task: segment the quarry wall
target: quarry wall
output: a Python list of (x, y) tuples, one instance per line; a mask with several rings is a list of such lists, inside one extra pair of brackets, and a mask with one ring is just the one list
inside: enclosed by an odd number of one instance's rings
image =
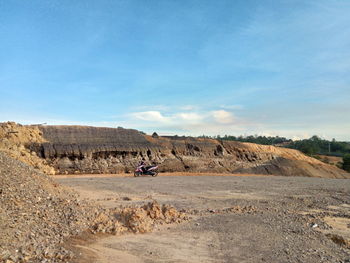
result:
[(13, 123), (1, 123), (0, 128), (0, 150), (10, 152), (12, 156), (48, 173), (65, 174), (77, 173), (81, 174), (92, 173), (133, 173), (136, 166), (142, 158), (149, 164), (158, 164), (160, 172), (248, 173), (255, 174), (265, 174), (289, 176), (301, 176), (335, 178), (346, 178), (350, 177), (348, 173), (334, 166), (329, 165), (291, 149), (247, 143), (188, 137), (154, 137), (146, 135), (136, 130), (120, 128), (105, 128), (85, 126), (44, 126), (40, 125), (26, 126)]
[(33, 150), (59, 173), (132, 173), (140, 160), (144, 159), (149, 163), (154, 163), (159, 165), (160, 172), (182, 172), (248, 173), (284, 175), (289, 176), (309, 176), (341, 178), (348, 176), (345, 172), (335, 167), (325, 164), (298, 151), (290, 149), (246, 143), (187, 137), (151, 137), (136, 130), (119, 128), (104, 128), (81, 126), (39, 126), (44, 142), (30, 146)]

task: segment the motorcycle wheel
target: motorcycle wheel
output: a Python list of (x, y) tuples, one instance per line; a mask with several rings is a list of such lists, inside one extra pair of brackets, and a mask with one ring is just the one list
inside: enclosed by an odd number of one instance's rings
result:
[(152, 176), (155, 177), (158, 175), (158, 172), (153, 172)]
[(134, 177), (138, 177), (142, 174), (140, 172), (134, 172)]

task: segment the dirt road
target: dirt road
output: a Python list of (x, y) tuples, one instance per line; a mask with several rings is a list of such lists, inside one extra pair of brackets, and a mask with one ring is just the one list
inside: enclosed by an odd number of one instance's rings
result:
[(180, 210), (185, 210), (192, 219), (185, 223), (168, 226), (161, 226), (153, 233), (138, 235), (109, 236), (79, 245), (93, 262), (316, 262), (350, 262), (350, 180), (291, 177), (225, 176), (184, 176), (144, 177), (137, 178), (131, 177), (84, 176), (73, 178), (55, 178), (58, 182), (74, 188), (84, 198), (92, 199), (106, 207), (114, 207), (122, 205), (140, 205), (152, 200), (173, 205)]

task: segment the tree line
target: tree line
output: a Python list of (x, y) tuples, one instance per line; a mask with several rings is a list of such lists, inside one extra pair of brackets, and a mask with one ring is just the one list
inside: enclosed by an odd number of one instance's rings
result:
[(206, 136), (204, 135), (199, 137), (204, 138), (210, 138), (220, 140), (236, 141), (245, 142), (267, 145), (274, 145), (290, 143), (293, 141), (284, 137), (274, 136), (276, 137), (270, 136), (256, 136), (258, 135), (252, 136), (254, 135), (246, 136), (237, 136), (227, 135), (221, 136), (219, 135), (211, 137), (212, 136)]

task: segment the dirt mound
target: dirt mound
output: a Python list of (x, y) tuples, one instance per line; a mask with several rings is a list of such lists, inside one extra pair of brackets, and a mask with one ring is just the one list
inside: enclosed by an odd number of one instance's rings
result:
[(179, 223), (189, 219), (185, 213), (177, 211), (174, 207), (165, 204), (161, 205), (155, 201), (147, 204), (141, 207), (125, 207), (107, 210), (99, 214), (92, 227), (92, 232), (95, 233), (99, 232), (106, 233), (110, 233), (115, 235), (127, 232), (140, 233), (152, 232), (156, 225), (170, 224), (173, 223)]
[(272, 174), (276, 175), (293, 176), (315, 177), (324, 178), (350, 178), (350, 175), (344, 171), (336, 167), (315, 162), (309, 162), (301, 160), (294, 159), (290, 159), (279, 157), (275, 159), (262, 164), (258, 166), (238, 169), (236, 172), (240, 173), (257, 174), (263, 174), (267, 175)]
[(84, 202), (80, 202), (74, 194), (66, 189), (59, 186), (55, 183), (47, 176), (38, 172), (31, 167), (21, 162), (8, 157), (5, 153), (0, 152), (0, 227), (1, 231), (0, 242), (0, 262), (53, 262), (64, 261), (72, 257), (71, 253), (60, 245), (68, 236), (75, 235), (88, 228), (90, 222), (94, 217), (97, 211)]
[(38, 156), (37, 152), (29, 150), (30, 145), (37, 144), (41, 144), (45, 142), (42, 136), (42, 132), (35, 126), (25, 126), (11, 122), (5, 123), (0, 123), (0, 150), (5, 152), (12, 157), (16, 159), (24, 162), (48, 174), (55, 174), (55, 169), (48, 165), (46, 160)]

